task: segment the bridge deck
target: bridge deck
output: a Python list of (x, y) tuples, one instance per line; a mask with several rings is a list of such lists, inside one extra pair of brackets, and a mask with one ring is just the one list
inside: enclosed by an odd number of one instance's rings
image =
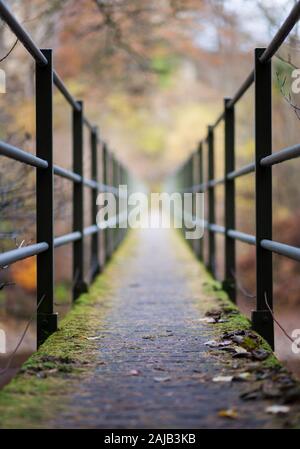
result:
[[(57, 372), (40, 363), (41, 370), (32, 370), (33, 361), (22, 375), (0, 394), (1, 425), (6, 426), (4, 406), (10, 395), (24, 394), (24, 377), (34, 377), (34, 386), (27, 389), (28, 395), (21, 413), (10, 410), (10, 426), (46, 427), (130, 428), (177, 428), (282, 427), (287, 417), (274, 417), (264, 411), (267, 406), (279, 401), (259, 398), (248, 402), (240, 398), (241, 393), (258, 386), (256, 370), (264, 367), (261, 363), (246, 359), (235, 359), (230, 352), (210, 348), (204, 343), (217, 337), (228, 327), (245, 326), (245, 321), (236, 315), (226, 323), (210, 324), (200, 321), (206, 310), (221, 306), (216, 298), (221, 292), (208, 293), (205, 284), (209, 278), (183, 241), (174, 231), (162, 230), (131, 231), (126, 256), (119, 253), (105, 275), (108, 283), (114, 282), (114, 287), (103, 297), (104, 311), (96, 322), (82, 329), (82, 335), (69, 333), (82, 352), (83, 338), (92, 359), (81, 366), (81, 370), (72, 374)], [(253, 380), (226, 382), (216, 382), (212, 380), (215, 376), (229, 376), (250, 371)], [(59, 352), (56, 344), (54, 351), (47, 343), (39, 350), (45, 361), (45, 354)], [(31, 411), (24, 419), (27, 400)], [(32, 393), (38, 395), (38, 400), (32, 404)], [(48, 391), (46, 385), (53, 377), (56, 383), (49, 385)], [(47, 417), (43, 406), (48, 399)], [(23, 386), (19, 391), (18, 382)], [(16, 413), (16, 421), (11, 418)]]

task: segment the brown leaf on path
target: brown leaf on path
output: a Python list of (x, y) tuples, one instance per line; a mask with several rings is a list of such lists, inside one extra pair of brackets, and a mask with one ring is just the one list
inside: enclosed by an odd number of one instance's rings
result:
[(236, 409), (232, 408), (227, 409), (221, 410), (218, 412), (218, 416), (225, 418), (234, 419), (238, 418), (238, 414)]
[(255, 350), (251, 352), (252, 356), (255, 360), (259, 360), (262, 361), (266, 359), (270, 354), (270, 352), (265, 350), (261, 348), (257, 349), (255, 349)]

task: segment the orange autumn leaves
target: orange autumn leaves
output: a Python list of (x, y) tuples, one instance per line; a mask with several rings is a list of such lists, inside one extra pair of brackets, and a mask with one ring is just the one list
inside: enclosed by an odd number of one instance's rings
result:
[(22, 288), (29, 292), (33, 292), (36, 287), (36, 257), (32, 257), (27, 259), (22, 260), (15, 264), (11, 266), (11, 272), (12, 280), (17, 286)]

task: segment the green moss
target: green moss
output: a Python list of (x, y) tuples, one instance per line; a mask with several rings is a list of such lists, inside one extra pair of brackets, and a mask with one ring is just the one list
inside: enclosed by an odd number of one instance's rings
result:
[(133, 245), (132, 237), (129, 236), (118, 251), (117, 257), (112, 259), (103, 273), (95, 280), (88, 293), (81, 296), (68, 314), (60, 323), (59, 330), (48, 338), (38, 351), (32, 355), (22, 367), (19, 374), (7, 385), (0, 392), (0, 428), (39, 428), (49, 424), (54, 417), (54, 413), (57, 413), (67, 405), (69, 393), (73, 391), (77, 383), (92, 372), (91, 367), (97, 363), (97, 342), (88, 338), (98, 334), (105, 315), (110, 304), (116, 277), (116, 272), (120, 271), (120, 265), (132, 249)]
[(70, 296), (71, 286), (69, 283), (65, 282), (59, 282), (61, 283), (55, 285), (54, 295), (55, 301), (58, 304), (68, 304), (70, 301)]
[[(196, 298), (195, 304), (203, 314), (209, 313), (213, 310), (218, 310), (222, 311), (224, 322), (209, 324), (207, 326), (212, 329), (216, 336), (220, 336), (224, 333), (227, 332), (251, 329), (251, 321), (239, 311), (238, 307), (230, 300), (226, 292), (223, 290), (222, 283), (214, 279), (202, 263), (198, 261), (199, 274), (193, 284)], [(271, 353), (266, 360), (260, 362), (263, 369), (265, 367), (273, 368), (282, 366), (269, 345), (261, 336), (252, 331), (257, 338), (256, 342), (252, 339), (245, 339), (248, 344), (247, 350), (256, 349), (263, 349)], [(184, 259), (186, 267), (186, 276), (190, 278), (190, 268), (188, 264), (191, 258), (195, 261), (195, 256), (190, 246), (185, 244), (185, 254)], [(203, 279), (201, 291), (199, 293), (199, 278)], [(181, 233), (177, 233), (180, 237), (183, 244), (186, 243)]]

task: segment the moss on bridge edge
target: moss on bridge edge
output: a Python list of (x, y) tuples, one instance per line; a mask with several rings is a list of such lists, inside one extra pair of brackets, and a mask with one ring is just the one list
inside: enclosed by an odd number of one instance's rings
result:
[(72, 392), (76, 391), (76, 385), (84, 378), (89, 376), (97, 362), (96, 340), (92, 338), (98, 335), (102, 320), (110, 306), (111, 299), (114, 289), (114, 281), (121, 265), (132, 249), (132, 237), (130, 234), (117, 251), (115, 256), (102, 274), (98, 276), (86, 294), (80, 296), (65, 318), (59, 324), (59, 330), (48, 338), (45, 342), (25, 363), (16, 377), (0, 391), (0, 428), (4, 429), (15, 428), (42, 428), (52, 420), (58, 412), (63, 410), (67, 404), (67, 399)]
[[(93, 373), (93, 369), (99, 362), (97, 355), (97, 340), (89, 339), (98, 335), (101, 330), (101, 322), (109, 308), (114, 291), (112, 285), (119, 276), (120, 270), (124, 266), (123, 262), (135, 246), (135, 233), (130, 234), (104, 272), (95, 281), (88, 294), (82, 295), (64, 320), (60, 323), (59, 330), (48, 339), (29, 359), (23, 366), (19, 374), (0, 393), (0, 428), (39, 428), (48, 427), (58, 413), (67, 408), (68, 400), (76, 390), (78, 383), (87, 378)], [(227, 313), (227, 321), (213, 326), (208, 325), (215, 338), (230, 330), (250, 329), (251, 325), (248, 319), (241, 314), (222, 289), (221, 284), (214, 280), (201, 264), (193, 264), (190, 251), (179, 251), (182, 255), (183, 269), (190, 269), (192, 264), (195, 268), (193, 280), (197, 286), (195, 290), (195, 303), (203, 315), (213, 309), (220, 308)], [(278, 361), (272, 352), (262, 364), (266, 366), (280, 365)], [(260, 345), (264, 348), (271, 350), (264, 340), (260, 338)], [(202, 276), (202, 294), (199, 293), (199, 276)], [(189, 281), (192, 282), (189, 272)], [(190, 263), (185, 264), (185, 260)]]

